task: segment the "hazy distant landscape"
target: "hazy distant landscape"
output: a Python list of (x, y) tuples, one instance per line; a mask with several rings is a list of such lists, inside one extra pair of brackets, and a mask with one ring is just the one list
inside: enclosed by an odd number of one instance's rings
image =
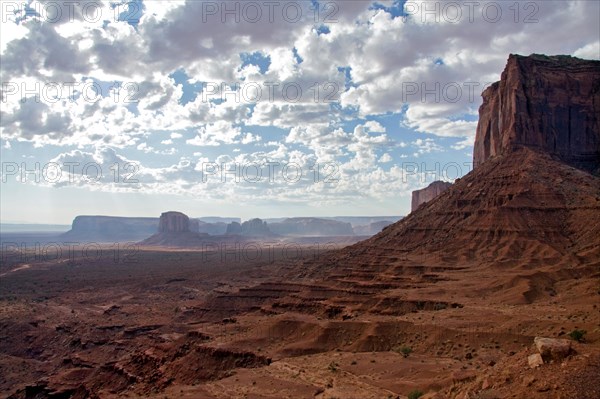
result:
[(392, 0), (239, 2), (198, 0), (48, 1), (0, 1), (0, 157), (0, 397), (10, 399), (286, 399), (596, 399), (600, 397), (600, 12), (598, 1), (449, 2)]

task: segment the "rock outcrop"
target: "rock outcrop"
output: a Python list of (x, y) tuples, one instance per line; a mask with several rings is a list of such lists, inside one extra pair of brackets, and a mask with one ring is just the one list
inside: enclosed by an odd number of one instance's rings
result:
[(597, 174), (600, 170), (600, 61), (584, 60), (568, 56), (547, 56), (534, 54), (529, 56), (510, 55), (500, 81), (493, 84), (483, 92), (483, 102), (479, 111), (479, 119), (473, 156), (475, 168), (491, 157), (512, 151), (516, 148), (524, 146), (548, 152), (569, 165)]
[(159, 221), (158, 232), (161, 233), (169, 233), (190, 232), (190, 220), (188, 216), (180, 212), (176, 212), (170, 211), (161, 214)]
[(447, 189), (452, 186), (452, 183), (445, 182), (441, 181), (436, 181), (431, 183), (428, 187), (418, 190), (412, 192), (411, 212), (416, 210), (421, 204), (428, 202), (437, 197)]

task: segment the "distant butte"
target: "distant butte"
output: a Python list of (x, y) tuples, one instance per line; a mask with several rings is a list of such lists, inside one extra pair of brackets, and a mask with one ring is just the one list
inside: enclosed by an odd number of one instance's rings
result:
[[(191, 231), (191, 223), (188, 216), (180, 212), (169, 211), (161, 214), (158, 227), (158, 232), (150, 237), (141, 242), (141, 245), (150, 246), (179, 247), (190, 247), (203, 245), (210, 236), (205, 233), (199, 233), (195, 231)], [(198, 220), (194, 220), (195, 230), (198, 230)]]
[(158, 229), (159, 233), (169, 233), (190, 232), (190, 220), (188, 216), (180, 212), (169, 211), (161, 214), (159, 221), (159, 225)]
[(422, 204), (430, 201), (438, 196), (447, 189), (452, 186), (452, 183), (445, 182), (441, 181), (435, 181), (425, 188), (418, 190), (412, 192), (411, 212), (414, 211)]

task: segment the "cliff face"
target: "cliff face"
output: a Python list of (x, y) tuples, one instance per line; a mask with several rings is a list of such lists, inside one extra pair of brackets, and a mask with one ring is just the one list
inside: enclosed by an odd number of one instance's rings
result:
[(447, 182), (439, 181), (435, 181), (427, 187), (420, 190), (413, 191), (412, 193), (411, 212), (416, 210), (420, 205), (426, 202), (430, 201), (438, 196), (447, 189), (453, 185)]
[(182, 213), (178, 212), (166, 212), (161, 214), (159, 222), (159, 233), (173, 233), (190, 232), (190, 221), (188, 216)]
[(477, 129), (474, 151), (474, 162), (475, 168), (492, 156), (513, 151), (519, 147), (525, 146), (549, 153), (570, 165), (597, 174), (600, 170), (600, 61), (584, 60), (568, 56), (554, 56), (532, 55), (527, 57), (511, 54), (500, 81), (487, 88), (483, 93), (483, 103), (479, 111), (480, 117)]

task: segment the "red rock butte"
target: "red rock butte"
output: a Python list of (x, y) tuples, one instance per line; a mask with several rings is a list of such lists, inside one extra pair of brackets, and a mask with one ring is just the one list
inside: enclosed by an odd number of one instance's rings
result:
[(559, 56), (531, 55), (527, 57), (511, 54), (500, 81), (493, 84), (483, 92), (483, 102), (479, 111), (479, 118), (474, 149), (474, 166), (479, 166), (489, 158), (524, 146), (544, 151), (572, 166), (586, 170), (598, 175), (600, 170), (600, 61), (585, 60), (567, 56)]

